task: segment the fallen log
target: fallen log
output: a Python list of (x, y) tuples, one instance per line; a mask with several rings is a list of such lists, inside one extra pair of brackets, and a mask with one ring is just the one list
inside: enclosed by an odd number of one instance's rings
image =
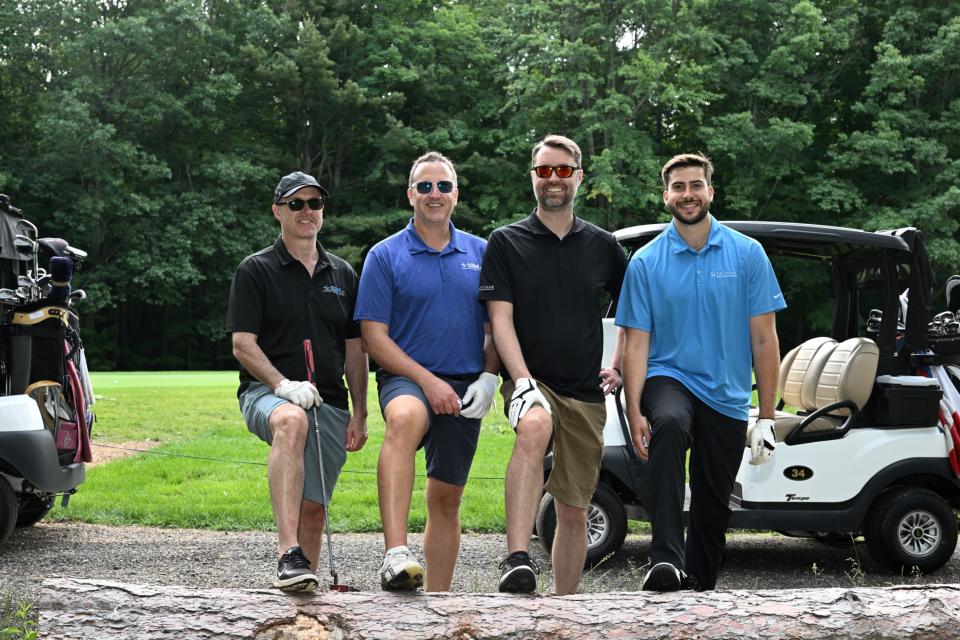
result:
[(628, 592), (574, 595), (565, 597), (467, 593), (445, 594), (404, 594), (377, 592), (328, 593), (294, 596), (275, 591), (148, 586), (98, 580), (48, 579), (41, 585), (40, 638), (127, 638), (162, 639), (252, 638), (257, 640), (406, 638), (463, 640), (575, 638), (579, 639), (658, 638), (708, 639), (777, 638), (804, 639), (948, 638), (960, 636), (960, 585), (897, 586), (884, 588), (850, 588), (656, 593)]

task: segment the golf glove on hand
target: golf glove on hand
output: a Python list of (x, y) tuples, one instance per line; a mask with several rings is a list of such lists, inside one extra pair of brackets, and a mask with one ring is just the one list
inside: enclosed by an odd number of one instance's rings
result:
[(284, 378), (274, 391), (275, 395), (308, 410), (315, 406), (322, 406), (322, 400), (317, 389), (310, 382), (304, 381), (292, 381)]
[(536, 381), (531, 378), (520, 378), (515, 381), (515, 389), (511, 397), (509, 409), (509, 422), (515, 430), (519, 422), (533, 406), (539, 404), (547, 413), (552, 415), (552, 411), (548, 402), (539, 390)]
[(750, 436), (751, 457), (750, 464), (759, 465), (768, 462), (776, 445), (776, 438), (774, 428), (775, 421), (771, 419), (758, 419), (754, 425)]
[(460, 415), (467, 418), (474, 419), (483, 418), (489, 410), (495, 394), (498, 376), (492, 373), (482, 372), (478, 379), (469, 385), (462, 399)]

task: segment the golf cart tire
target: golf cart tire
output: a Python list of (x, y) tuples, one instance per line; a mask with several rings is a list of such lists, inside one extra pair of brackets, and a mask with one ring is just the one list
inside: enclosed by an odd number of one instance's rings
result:
[[(613, 490), (602, 482), (598, 484), (587, 511), (588, 529), (588, 545), (585, 563), (585, 567), (592, 567), (598, 564), (605, 558), (620, 549), (626, 536), (627, 522), (625, 511), (621, 500)], [(553, 496), (546, 492), (541, 500), (536, 519), (536, 532), (547, 553), (551, 553), (556, 527), (556, 513)]]
[(929, 490), (908, 487), (892, 490), (883, 496), (870, 514), (865, 533), (868, 548), (876, 559), (898, 573), (909, 573), (915, 568), (925, 574), (934, 572), (946, 564), (954, 553), (957, 542), (957, 525), (955, 513), (944, 499)]
[(30, 495), (22, 498), (21, 501), (15, 527), (19, 528), (31, 526), (39, 522), (48, 514), (52, 507), (52, 501), (49, 505), (39, 497)]
[(18, 501), (15, 492), (6, 479), (0, 476), (0, 544), (5, 543), (14, 530), (17, 519), (18, 509)]

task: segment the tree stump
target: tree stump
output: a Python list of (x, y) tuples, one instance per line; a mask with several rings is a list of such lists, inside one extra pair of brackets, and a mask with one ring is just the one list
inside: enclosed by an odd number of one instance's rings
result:
[(569, 638), (583, 639), (654, 638), (750, 639), (772, 638), (809, 639), (944, 638), (960, 636), (960, 587), (952, 585), (899, 586), (884, 588), (850, 588), (656, 593), (624, 592), (557, 597), (467, 593), (443, 594), (365, 592), (288, 595), (272, 590), (202, 589), (135, 585), (101, 580), (52, 579), (43, 582), (40, 607), (40, 637), (82, 639), (142, 638), (187, 640), (212, 638), (293, 639), (525, 639)]

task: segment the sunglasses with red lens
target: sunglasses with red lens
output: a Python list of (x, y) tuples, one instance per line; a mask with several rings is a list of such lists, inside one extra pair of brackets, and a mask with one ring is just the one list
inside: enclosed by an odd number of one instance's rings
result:
[(567, 165), (558, 165), (556, 166), (548, 165), (533, 166), (531, 170), (540, 178), (545, 179), (549, 178), (554, 173), (560, 178), (570, 178), (579, 167)]

